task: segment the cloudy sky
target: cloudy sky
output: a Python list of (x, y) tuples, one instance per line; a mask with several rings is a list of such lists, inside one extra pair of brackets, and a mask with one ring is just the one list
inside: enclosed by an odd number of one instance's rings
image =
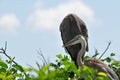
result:
[[(104, 56), (108, 56), (110, 52), (112, 52), (116, 53), (116, 57), (115, 58), (119, 60), (120, 54), (120, 36), (119, 38), (120, 32), (120, 9), (119, 11), (120, 5), (119, 6), (120, 1), (119, 0), (111, 1), (107, 0), (103, 1), (95, 0), (94, 1), (86, 0), (45, 0), (0, 0), (0, 47), (4, 47), (4, 46), (6, 40), (8, 44), (7, 49), (7, 54), (14, 57), (17, 62), (22, 65), (27, 66), (27, 64), (34, 65), (37, 60), (40, 64), (41, 63), (40, 59), (38, 57), (37, 51), (41, 51), (46, 58), (50, 62), (54, 61), (56, 58), (55, 59), (56, 54), (66, 54), (62, 46), (62, 43), (60, 34), (59, 30), (59, 26), (65, 16), (70, 13), (74, 13), (78, 15), (86, 24), (88, 29), (89, 35), (89, 52), (85, 54), (92, 55), (93, 55), (95, 49), (99, 49), (98, 50), (101, 54), (105, 49), (109, 41), (113, 41), (109, 49)], [(0, 54), (0, 56), (4, 57), (4, 55)]]

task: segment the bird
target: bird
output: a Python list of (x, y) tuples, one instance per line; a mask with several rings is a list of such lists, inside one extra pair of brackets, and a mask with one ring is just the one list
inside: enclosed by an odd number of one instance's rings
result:
[[(75, 38), (75, 36), (80, 34), (84, 36), (87, 43), (86, 51), (90, 50), (88, 48), (88, 31), (85, 24), (76, 14), (71, 13), (66, 16), (65, 17), (62, 22), (61, 21), (60, 28), (61, 36), (63, 43), (64, 44), (71, 40), (71, 38), (72, 40), (74, 36)], [(68, 54), (69, 52), (69, 54), (74, 62), (75, 62), (75, 65), (78, 66), (77, 61), (76, 63), (77, 55), (78, 53), (81, 48), (81, 44), (77, 44), (75, 45), (71, 46), (73, 47), (69, 46), (65, 48), (65, 49)]]
[(85, 65), (91, 67), (95, 68), (96, 69), (100, 72), (101, 72), (101, 71), (106, 73), (110, 80), (119, 80), (117, 75), (116, 74), (110, 67), (105, 64), (100, 60), (95, 58), (89, 58), (84, 61), (83, 60), (84, 56), (86, 52), (87, 51), (89, 50), (88, 45), (88, 31), (85, 23), (75, 14), (71, 14), (73, 13), (69, 14), (66, 16), (65, 17), (61, 23), (60, 26), (61, 37), (63, 42), (63, 46), (67, 52), (69, 55), (70, 53), (70, 55), (72, 59), (75, 63), (75, 64), (78, 68), (79, 66), (81, 67)]
[(105, 64), (100, 60), (95, 58), (89, 58), (83, 61), (82, 56), (83, 56), (86, 49), (86, 45), (87, 45), (85, 38), (81, 35), (79, 35), (75, 36), (72, 40), (68, 41), (65, 45), (62, 46), (66, 47), (78, 44), (79, 42), (81, 44), (81, 48), (78, 53), (77, 62), (77, 64), (81, 67), (85, 66), (83, 65), (91, 67), (95, 69), (99, 72), (103, 72), (107, 74), (108, 78), (111, 80), (119, 80), (118, 76), (117, 75), (110, 67)]

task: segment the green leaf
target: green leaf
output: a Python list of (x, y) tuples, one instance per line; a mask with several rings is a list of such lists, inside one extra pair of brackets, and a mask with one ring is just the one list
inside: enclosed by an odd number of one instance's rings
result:
[(119, 67), (119, 62), (114, 60), (112, 60), (111, 66), (114, 66)]
[(115, 56), (115, 54), (113, 53), (111, 53), (110, 56)]
[(98, 75), (106, 77), (108, 75), (106, 73), (102, 72), (98, 72)]
[(111, 62), (111, 58), (108, 57), (104, 59), (105, 61), (110, 62)]
[(7, 70), (8, 67), (6, 63), (1, 61), (0, 62), (0, 66), (6, 68)]
[(16, 73), (18, 71), (14, 68), (12, 68), (8, 71), (10, 71), (10, 73)]
[(55, 56), (58, 56), (56, 57), (60, 59), (63, 58), (61, 54), (59, 54)]
[(11, 66), (13, 66), (13, 67), (22, 72), (24, 72), (24, 70), (22, 66), (20, 65), (16, 64)]
[(48, 70), (49, 66), (50, 65), (46, 65), (40, 69), (40, 71), (45, 72)]
[(0, 73), (0, 76), (1, 80), (6, 80), (6, 73), (2, 73), (4, 72)]
[(14, 76), (12, 74), (8, 76), (7, 75), (7, 80), (13, 80)]
[(69, 60), (68, 56), (64, 56), (62, 59), (62, 61), (68, 62)]
[(24, 71), (27, 72), (32, 71), (32, 69), (30, 68), (25, 68)]
[(6, 73), (6, 69), (4, 68), (0, 68), (0, 74), (2, 72)]

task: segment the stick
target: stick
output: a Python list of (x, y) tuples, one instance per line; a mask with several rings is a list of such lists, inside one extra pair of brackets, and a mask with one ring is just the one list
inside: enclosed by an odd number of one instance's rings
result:
[(111, 42), (112, 41), (108, 42), (108, 46), (107, 47), (100, 57), (99, 58), (100, 60), (101, 58), (106, 52), (109, 48), (110, 44), (111, 46)]

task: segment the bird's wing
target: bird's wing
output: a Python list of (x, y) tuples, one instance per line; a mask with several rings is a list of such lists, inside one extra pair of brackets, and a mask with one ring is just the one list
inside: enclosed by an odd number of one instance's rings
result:
[(88, 45), (88, 32), (87, 28), (85, 24), (80, 18), (75, 15), (74, 16), (75, 20), (77, 21), (77, 25), (79, 29), (79, 30), (81, 33), (85, 38), (87, 43), (86, 51), (88, 51), (89, 50)]

